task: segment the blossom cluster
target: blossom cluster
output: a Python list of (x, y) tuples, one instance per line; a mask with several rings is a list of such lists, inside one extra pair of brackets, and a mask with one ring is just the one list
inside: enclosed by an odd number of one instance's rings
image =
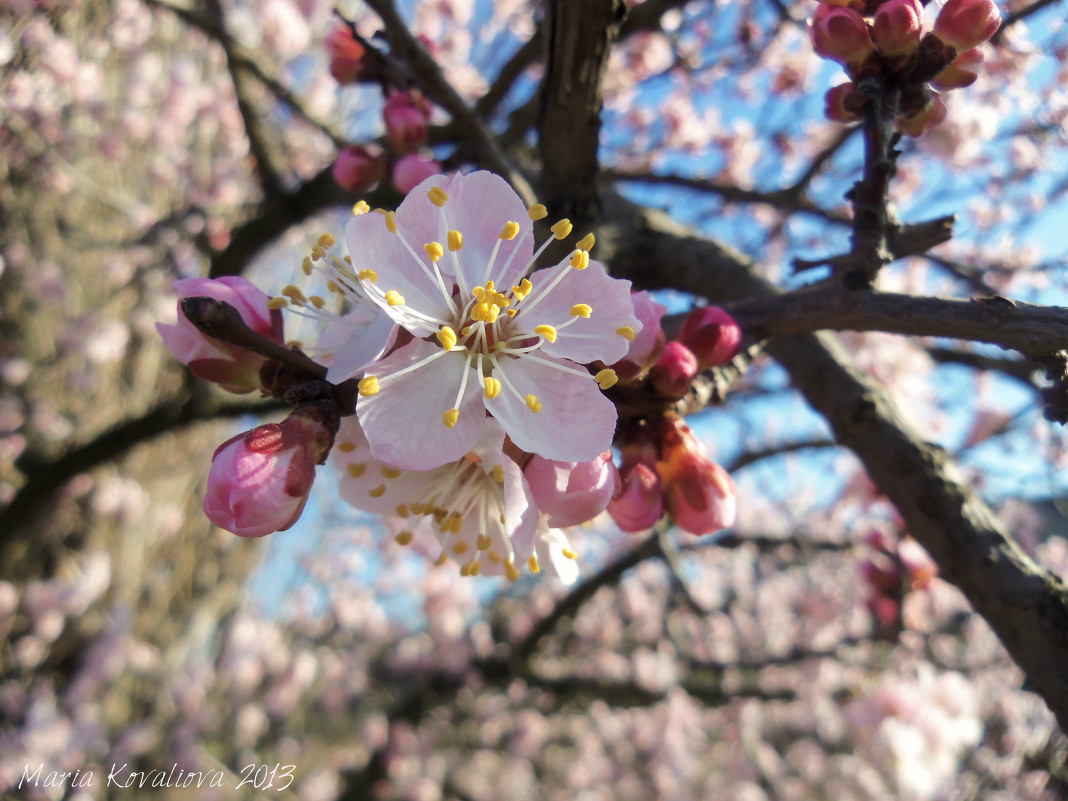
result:
[(812, 18), (810, 31), (813, 47), (819, 55), (842, 64), (851, 80), (831, 89), (826, 96), (826, 115), (833, 120), (846, 123), (862, 120), (868, 97), (861, 85), (873, 81), (901, 89), (895, 123), (899, 132), (916, 137), (943, 122), (947, 111), (940, 92), (969, 86), (975, 81), (984, 56), (978, 46), (992, 37), (1000, 27), (1000, 15), (993, 0), (947, 0), (934, 18), (933, 29), (925, 33), (925, 6), (918, 0), (821, 0)]
[[(685, 323), (679, 342), (666, 343), (659, 322), (665, 308), (607, 273), (605, 266), (589, 256), (595, 237), (587, 235), (554, 267), (533, 269), (547, 247), (570, 236), (573, 225), (566, 219), (554, 223), (546, 240), (535, 250), (534, 224), (548, 215), (540, 203), (528, 208), (502, 178), (487, 172), (427, 178), (394, 211), (373, 211), (359, 202), (346, 229), (348, 255), (335, 255), (335, 239), (325, 234), (303, 263), (304, 274), (324, 280), (327, 298), (291, 285), (272, 299), (242, 278), (179, 281), (179, 323), (158, 326), (166, 344), (195, 374), (235, 392), (259, 388), (298, 405), (285, 422), (258, 427), (223, 444), (215, 454), (203, 507), (210, 520), (240, 536), (259, 536), (292, 526), (304, 507), (316, 470), (331, 454), (342, 475), (341, 495), (356, 508), (382, 515), (399, 545), (417, 544), (431, 559), (459, 561), (462, 575), (497, 574), (516, 579), (524, 567), (536, 574), (545, 566), (567, 583), (576, 579), (576, 555), (565, 529), (589, 521), (615, 501), (617, 509), (633, 506), (634, 477), (621, 480), (610, 453), (617, 430), (617, 403), (604, 392), (648, 385), (652, 394), (667, 402), (682, 397), (700, 365), (720, 364), (734, 355), (741, 334), (722, 310), (699, 309)], [(700, 445), (687, 427), (673, 416), (664, 431), (659, 470), (664, 477), (664, 503), (644, 507), (641, 522), (626, 517), (625, 531), (647, 530), (667, 511), (683, 529), (700, 535), (733, 523), (735, 487), (724, 470), (700, 456)], [(265, 346), (289, 354), (282, 337), (281, 312), (312, 318), (322, 323), (320, 338), (307, 351), (325, 376), (295, 375), (293, 366), (250, 350), (242, 337), (220, 341), (196, 309), (221, 307), (221, 300)], [(356, 400), (351, 409), (340, 398)]]

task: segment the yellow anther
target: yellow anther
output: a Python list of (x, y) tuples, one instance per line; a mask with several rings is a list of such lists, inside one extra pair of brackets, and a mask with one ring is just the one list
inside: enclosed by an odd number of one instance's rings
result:
[(436, 337), (444, 350), (451, 351), (455, 346), (457, 342), (457, 337), (455, 331), (449, 326), (444, 326), (436, 333)]
[(507, 315), (511, 317), (513, 317), (518, 313), (518, 309), (511, 309), (511, 308), (506, 310)]
[(381, 497), (385, 494), (386, 490), (386, 484), (380, 484), (380, 485), (368, 491), (367, 493), (370, 497), (377, 498)]
[(514, 221), (508, 221), (505, 225), (499, 237), (502, 240), (511, 240), (516, 237), (520, 230), (519, 223)]
[(578, 270), (585, 270), (589, 265), (589, 253), (583, 250), (576, 250), (573, 254), (569, 265)]
[(595, 236), (591, 231), (576, 244), (576, 247), (587, 252), (591, 250), (595, 243)]
[(314, 261), (324, 259), (326, 255), (326, 251), (321, 247), (317, 245), (311, 249), (310, 259)]
[(442, 207), (448, 199), (448, 195), (444, 189), (434, 186), (428, 192), (428, 197), (435, 206)]
[(491, 538), (487, 535), (483, 534), (479, 534), (476, 541), (476, 546), (479, 551), (484, 551), (488, 550), (492, 543)]
[(376, 271), (372, 269), (362, 269), (357, 275), (358, 280), (366, 280), (376, 284), (378, 280), (378, 276)]
[(615, 385), (618, 381), (618, 377), (614, 370), (606, 368), (600, 371), (594, 376), (597, 384), (602, 390), (606, 390)]
[(401, 532), (395, 537), (395, 541), (402, 546), (406, 546), (411, 543), (414, 535), (412, 531), (406, 530)]
[(395, 220), (395, 211), (387, 211), (385, 214), (385, 221), (387, 229), (392, 233), (397, 233), (397, 228)]
[(491, 323), (495, 322), (500, 312), (500, 308), (495, 304), (484, 302), (475, 304), (472, 310), (471, 315), (474, 320), (487, 323)]
[(580, 303), (571, 307), (570, 311), (570, 315), (576, 317), (589, 318), (592, 313), (592, 307), (587, 304)]
[(358, 216), (366, 213), (370, 211), (370, 206), (366, 201), (360, 200), (353, 206), (352, 210), (353, 216)]
[(504, 469), (502, 465), (498, 464), (493, 467), (492, 474), (494, 480), (498, 483), (503, 483), (504, 475)]
[(569, 236), (573, 229), (571, 222), (566, 218), (560, 220), (551, 227), (551, 230), (557, 240), (561, 240)]
[(377, 394), (380, 390), (379, 379), (375, 376), (367, 376), (358, 382), (358, 391), (361, 396), (366, 397)]
[(457, 555), (461, 555), (468, 551), (468, 542), (460, 540), (462, 541), (457, 542), (453, 548), (453, 553)]
[(332, 247), (336, 242), (334, 236), (327, 232), (322, 234), (319, 239), (317, 243), (319, 247)]
[(444, 565), (448, 558), (447, 554), (443, 551), (440, 555), (434, 562), (435, 566), (440, 566)]
[(542, 204), (533, 204), (528, 209), (528, 213), (530, 220), (535, 221), (540, 220), (546, 217), (548, 213), (546, 207)]
[(615, 330), (615, 333), (628, 341), (633, 341), (635, 338), (635, 333), (633, 328), (629, 326), (621, 326)]
[(344, 294), (340, 288), (334, 280), (330, 279), (327, 284), (328, 291), (335, 294)]
[(454, 428), (458, 420), (459, 414), (459, 410), (454, 408), (447, 411), (443, 414), (443, 422), (446, 427), (450, 429)]
[(299, 288), (294, 285), (290, 284), (282, 289), (281, 294), (290, 298), (291, 301), (298, 304), (304, 304), (308, 301)]
[(517, 580), (520, 576), (520, 572), (515, 566), (510, 557), (505, 563), (504, 567), (507, 578), (511, 581)]
[(477, 286), (472, 289), (472, 293), (477, 302), (484, 302), (486, 298), (487, 293), (485, 288), (481, 286)]
[(313, 295), (309, 299), (314, 307), (318, 309), (322, 309), (325, 305), (325, 300), (321, 296)]
[(513, 286), (511, 290), (517, 300), (523, 300), (526, 295), (532, 290), (532, 284), (528, 279), (524, 278), (518, 286)]
[(534, 332), (547, 339), (551, 343), (555, 343), (557, 336), (556, 330), (553, 326), (546, 324), (535, 326)]
[(470, 563), (469, 564), (469, 576), (478, 576), (480, 572), (481, 568), (481, 562), (477, 559)]
[(528, 565), (531, 573), (537, 574), (540, 570), (540, 566), (537, 559), (536, 555), (532, 554), (531, 555), (528, 560)]
[(286, 297), (272, 297), (268, 302), (268, 308), (272, 310), (282, 309), (289, 305), (289, 301)]
[(337, 448), (340, 452), (347, 453), (355, 451), (357, 448), (357, 444), (352, 442), (342, 442), (338, 444)]
[(534, 413), (540, 413), (542, 410), (542, 405), (535, 395), (531, 394), (528, 394), (525, 399), (526, 404), (529, 410)]
[(487, 554), (487, 556), (492, 563), (496, 564), (500, 564), (502, 560), (500, 556), (497, 552), (491, 550)]
[(405, 299), (397, 290), (390, 290), (385, 293), (385, 300), (389, 306), (401, 306), (405, 305)]
[(313, 263), (310, 257), (304, 257), (302, 264), (302, 271), (306, 276), (310, 276), (313, 269)]
[(384, 478), (391, 479), (398, 478), (403, 474), (403, 470), (391, 466), (381, 465), (381, 472)]
[(463, 234), (457, 230), (448, 230), (448, 247), (451, 252), (455, 252), (461, 250), (463, 247)]
[(410, 516), (410, 512), (408, 506), (405, 504), (400, 504), (396, 507), (395, 511), (398, 517), (406, 518)]
[(577, 559), (577, 553), (569, 548), (562, 548), (562, 552), (565, 557), (569, 559), (573, 560)]
[(449, 523), (448, 528), (451, 533), (455, 534), (459, 534), (462, 524), (462, 516), (455, 512), (451, 517)]
[(437, 242), (431, 242), (424, 245), (424, 249), (432, 262), (436, 263), (444, 254), (444, 250), (441, 244)]
[(461, 335), (465, 336), (469, 335), (470, 331), (470, 326), (464, 326), (461, 330)]
[(346, 469), (350, 477), (355, 478), (360, 478), (364, 473), (366, 469), (366, 463), (356, 463), (354, 464), (349, 464)]
[(491, 400), (499, 396), (502, 388), (502, 384), (499, 380), (492, 377), (486, 377), (484, 391), (485, 399)]

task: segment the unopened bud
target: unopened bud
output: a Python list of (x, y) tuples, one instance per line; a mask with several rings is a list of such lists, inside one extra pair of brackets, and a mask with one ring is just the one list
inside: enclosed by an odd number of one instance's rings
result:
[(738, 324), (729, 314), (719, 307), (709, 306), (694, 309), (686, 318), (680, 330), (678, 340), (693, 353), (702, 369), (709, 367), (726, 365), (737, 354), (742, 340), (742, 333)]
[(851, 8), (839, 6), (832, 7), (820, 2), (811, 21), (810, 33), (813, 46), (817, 54), (845, 65), (858, 64), (875, 50), (868, 25), (860, 14)]
[(940, 124), (945, 118), (947, 114), (946, 105), (938, 95), (933, 95), (929, 104), (917, 113), (907, 117), (899, 117), (896, 121), (897, 130), (911, 137), (917, 137)]
[(832, 88), (825, 94), (825, 115), (829, 120), (845, 124), (856, 122), (862, 119), (859, 106), (860, 96), (854, 83), (850, 82)]
[(666, 418), (661, 429), (661, 448), (662, 458), (657, 467), (662, 482), (665, 510), (674, 523), (687, 532), (697, 535), (711, 533), (734, 524), (737, 509), (735, 484), (728, 473), (720, 466), (706, 457), (699, 441), (690, 428), (678, 418)]
[(679, 342), (668, 342), (658, 361), (649, 373), (648, 380), (658, 393), (665, 398), (676, 399), (683, 397), (688, 390), (699, 369), (698, 361), (689, 348)]
[(872, 31), (872, 35), (877, 51), (884, 56), (910, 56), (917, 48), (922, 35), (924, 9), (919, 0), (888, 0), (876, 9)]
[(369, 189), (384, 178), (386, 165), (384, 157), (378, 149), (365, 146), (350, 146), (340, 150), (332, 169), (334, 181), (345, 190), (357, 192)]
[(364, 68), (365, 47), (355, 40), (351, 29), (346, 25), (339, 25), (327, 36), (326, 47), (330, 62), (329, 69), (333, 77), (342, 85), (354, 83), (359, 79)]
[(396, 161), (393, 166), (392, 179), (397, 190), (403, 193), (408, 193), (421, 183), (428, 178), (441, 172), (441, 164), (435, 160), (417, 153), (410, 153)]
[(618, 477), (611, 453), (607, 452), (590, 462), (553, 462), (535, 454), (524, 469), (524, 475), (528, 482), (535, 502), (539, 510), (548, 516), (550, 527), (561, 528), (580, 524), (591, 520), (603, 511), (617, 490)]
[(626, 532), (640, 532), (648, 529), (657, 523), (663, 515), (664, 509), (661, 493), (661, 481), (657, 471), (639, 462), (621, 471), (621, 492), (608, 504), (607, 511), (619, 528)]
[(974, 83), (984, 59), (983, 53), (978, 47), (961, 53), (950, 65), (932, 79), (931, 84), (939, 89), (947, 90), (967, 87)]
[(386, 101), (383, 111), (383, 116), (389, 141), (396, 155), (404, 155), (420, 148), (427, 142), (428, 126), (430, 112), (429, 103), (417, 92), (392, 91)]
[(1000, 13), (992, 0), (947, 0), (935, 20), (934, 33), (939, 39), (956, 49), (958, 53), (968, 50), (989, 39), (996, 33), (1001, 23)]

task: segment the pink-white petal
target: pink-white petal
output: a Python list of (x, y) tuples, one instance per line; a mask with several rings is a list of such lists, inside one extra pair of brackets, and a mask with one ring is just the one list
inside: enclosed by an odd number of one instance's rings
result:
[[(601, 262), (592, 261), (584, 271), (568, 267), (569, 258), (556, 267), (536, 272), (531, 276), (532, 292), (519, 306), (516, 321), (523, 329), (532, 331), (536, 326), (546, 324), (559, 328), (555, 343), (543, 341), (541, 350), (550, 355), (583, 363), (598, 361), (611, 364), (626, 356), (631, 341), (616, 331), (628, 327), (635, 335), (643, 328), (635, 313), (630, 291), (630, 282), (609, 277)], [(577, 303), (587, 305), (593, 310), (588, 318), (576, 317), (570, 312)], [(547, 294), (541, 293), (561, 271), (566, 271), (562, 280)], [(574, 319), (565, 329), (560, 326)]]
[[(403, 469), (426, 470), (460, 459), (477, 442), (485, 424), (485, 414), (480, 398), (482, 391), (474, 375), (470, 374), (459, 406), (455, 404), (464, 373), (470, 373), (464, 355), (459, 352), (445, 353), (438, 345), (415, 339), (375, 365), (368, 371), (379, 379), (380, 391), (368, 397), (360, 397), (357, 406), (357, 415), (377, 459)], [(443, 424), (443, 414), (454, 407), (460, 409), (456, 425), (450, 429)], [(393, 374), (432, 357), (429, 361), (406, 374), (391, 378)]]
[[(582, 369), (571, 363), (545, 356), (538, 356), (539, 361), (534, 358), (502, 358), (494, 375), (511, 383), (519, 395), (518, 399), (506, 386), (495, 399), (486, 401), (487, 408), (500, 423), (515, 445), (525, 451), (558, 461), (585, 461), (592, 460), (611, 447), (617, 416), (614, 404), (604, 397), (592, 376), (588, 378), (558, 369), (553, 364), (571, 370)], [(532, 394), (542, 403), (542, 412), (534, 413), (526, 406), (525, 397)]]
[(340, 383), (363, 372), (366, 367), (388, 350), (396, 339), (397, 327), (394, 322), (384, 310), (357, 306), (348, 315), (326, 327), (316, 343), (316, 355), (320, 362), (328, 366), (327, 379), (334, 383)]

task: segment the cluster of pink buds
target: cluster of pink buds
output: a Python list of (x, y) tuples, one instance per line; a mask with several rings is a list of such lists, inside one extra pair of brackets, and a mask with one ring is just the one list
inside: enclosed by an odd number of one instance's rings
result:
[(911, 538), (895, 540), (878, 530), (873, 530), (865, 540), (872, 552), (860, 563), (860, 573), (868, 588), (867, 606), (879, 631), (891, 637), (896, 637), (902, 626), (901, 616), (903, 599), (911, 591), (921, 591), (927, 588), (931, 581), (937, 574), (937, 568), (925, 551)]
[(334, 180), (344, 189), (355, 192), (370, 189), (385, 179), (388, 174), (398, 191), (406, 193), (427, 178), (441, 171), (441, 165), (425, 151), (431, 110), (429, 102), (418, 91), (393, 87), (382, 64), (384, 56), (363, 44), (349, 25), (342, 23), (333, 30), (325, 42), (330, 59), (330, 72), (341, 85), (357, 83), (373, 83), (381, 86), (385, 95), (383, 114), (389, 151), (373, 144), (347, 146), (340, 151), (333, 167)]
[(736, 487), (729, 474), (718, 464), (707, 458), (697, 435), (674, 413), (665, 416), (657, 427), (640, 427), (629, 441), (621, 447), (620, 488), (607, 511), (622, 530), (632, 532), (647, 530), (666, 514), (680, 529), (696, 535), (708, 534), (733, 525), (736, 514)]
[(924, 31), (925, 9), (920, 0), (821, 0), (811, 20), (810, 33), (815, 52), (842, 65), (852, 81), (832, 88), (826, 95), (826, 117), (842, 123), (860, 122), (869, 99), (867, 85), (871, 81), (901, 90), (896, 119), (898, 131), (916, 137), (944, 120), (947, 107), (938, 92), (967, 86), (974, 82), (983, 58), (978, 46), (992, 37), (1000, 27), (1000, 15), (993, 0), (947, 0), (935, 19), (932, 31)]

